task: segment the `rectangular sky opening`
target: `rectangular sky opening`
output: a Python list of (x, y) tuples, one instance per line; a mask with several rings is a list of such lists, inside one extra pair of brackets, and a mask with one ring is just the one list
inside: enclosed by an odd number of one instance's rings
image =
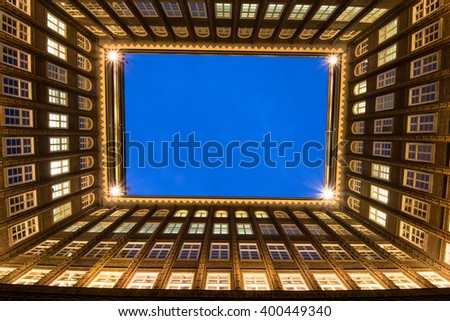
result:
[(124, 133), (126, 186), (129, 196), (222, 197), (257, 198), (318, 198), (324, 182), (328, 87), (328, 68), (325, 63), (325, 58), (281, 56), (182, 55), (176, 54), (126, 54), (125, 74), (125, 129)]

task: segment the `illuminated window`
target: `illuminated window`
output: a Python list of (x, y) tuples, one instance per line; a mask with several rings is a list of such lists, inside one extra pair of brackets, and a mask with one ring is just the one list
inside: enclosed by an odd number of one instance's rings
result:
[(168, 283), (165, 288), (168, 289), (184, 290), (188, 290), (192, 288), (192, 285), (194, 277), (194, 273), (189, 273), (183, 272), (181, 273), (172, 273), (168, 282)]
[(52, 199), (55, 199), (61, 197), (70, 193), (70, 181), (65, 181), (67, 182), (64, 182), (52, 185)]
[(358, 95), (363, 94), (367, 92), (367, 81), (364, 80), (364, 81), (358, 83), (354, 85), (353, 92), (355, 96)]
[(314, 273), (314, 277), (320, 286), (322, 290), (327, 290), (325, 291), (332, 290), (330, 291), (341, 290), (346, 290), (346, 287), (345, 287), (337, 276), (337, 275), (333, 273), (319, 274)]
[(85, 225), (89, 223), (85, 221), (79, 221), (77, 222), (76, 222), (72, 225), (65, 229), (64, 232), (75, 232), (77, 231)]
[(32, 99), (31, 85), (32, 86), (31, 82), (5, 75), (3, 75), (2, 78), (3, 79), (2, 84), (2, 92), (4, 95), (17, 97), (27, 99)]
[(77, 79), (78, 88), (88, 91), (92, 90), (92, 82), (87, 78), (83, 76), (79, 75), (78, 74)]
[(419, 286), (408, 278), (403, 273), (399, 272), (395, 272), (391, 273), (382, 273), (388, 278), (396, 285), (401, 289), (410, 289), (419, 288)]
[(433, 23), (415, 33), (412, 34), (411, 51), (413, 51), (420, 48), (432, 43), (440, 39), (441, 38), (440, 25), (440, 21), (437, 21)]
[(355, 103), (353, 106), (352, 111), (354, 115), (364, 114), (366, 111), (366, 101), (362, 101)]
[(410, 133), (430, 133), (435, 132), (435, 114), (422, 114), (420, 115), (414, 115), (408, 116), (408, 125), (407, 132)]
[(271, 37), (272, 36), (275, 29), (273, 28), (260, 28), (258, 33), (258, 37), (261, 39), (267, 39)]
[(320, 35), (319, 39), (322, 40), (328, 40), (332, 39), (335, 35), (339, 33), (340, 30), (336, 29), (327, 29)]
[(317, 31), (317, 29), (303, 29), (299, 36), (300, 39), (304, 40), (312, 38)]
[(382, 8), (374, 8), (365, 16), (359, 21), (362, 23), (372, 23), (376, 21), (377, 20), (388, 11), (388, 9)]
[[(85, 17), (77, 8), (76, 6), (70, 3), (66, 2), (58, 2), (54, 4), (56, 4), (61, 7), (61, 8), (71, 16), (75, 18), (81, 18)], [(12, 0), (14, 1), (16, 0)]]
[(439, 52), (434, 52), (418, 59), (414, 60), (410, 63), (410, 67), (411, 73), (410, 77), (413, 78), (428, 74), (433, 72), (439, 69)]
[(182, 13), (179, 5), (178, 2), (174, 1), (163, 1), (161, 3), (165, 12), (168, 18), (169, 17), (182, 17)]
[(71, 287), (75, 286), (78, 282), (78, 281), (82, 279), (87, 272), (88, 271), (70, 270), (66, 270), (54, 281), (49, 285), (53, 286), (66, 287)]
[(312, 19), (313, 20), (321, 21), (325, 21), (329, 18), (336, 8), (338, 6), (328, 5), (321, 5), (314, 15)]
[(384, 259), (373, 250), (366, 245), (364, 244), (351, 244), (352, 247), (366, 260), (382, 260)]
[(245, 211), (236, 211), (235, 213), (235, 217), (238, 218), (247, 218), (249, 217), (247, 212)]
[(191, 223), (188, 233), (191, 234), (203, 234), (205, 230), (205, 223)]
[(215, 14), (217, 19), (228, 19), (232, 17), (232, 10), (231, 12), (232, 4), (230, 3), (215, 3)]
[(322, 244), (325, 249), (330, 255), (333, 259), (339, 261), (346, 260), (346, 261), (350, 260), (354, 260), (353, 257), (348, 254), (340, 245), (336, 244)]
[(260, 229), (262, 234), (267, 235), (276, 235), (278, 234), (276, 230), (274, 225), (272, 224), (259, 224)]
[(353, 141), (350, 146), (351, 152), (357, 154), (362, 154), (363, 152), (364, 142), (362, 141)]
[(181, 223), (169, 223), (166, 227), (164, 231), (165, 234), (178, 234), (183, 224)]
[(240, 258), (243, 260), (261, 260), (257, 244), (252, 243), (246, 244), (244, 243), (240, 243), (239, 246)]
[(419, 271), (417, 273), (429, 281), (434, 285), (439, 288), (449, 288), (450, 286), (450, 282), (442, 277), (438, 274), (432, 271)]
[(385, 64), (396, 59), (397, 55), (397, 44), (395, 44), (391, 46), (378, 52), (378, 66), (384, 65)]
[(369, 43), (368, 42), (368, 38), (358, 44), (355, 49), (355, 56), (358, 57), (368, 52), (368, 47)]
[(373, 185), (371, 185), (370, 196), (371, 198), (383, 203), (387, 204), (388, 203), (389, 195), (389, 191), (386, 189)]
[(348, 30), (350, 31), (345, 31), (339, 39), (343, 41), (348, 41), (352, 39), (357, 36), (357, 35), (361, 33), (361, 30)]
[(391, 142), (373, 142), (373, 154), (374, 156), (387, 157), (391, 157), (391, 149), (392, 145)]
[(353, 191), (357, 193), (361, 193), (362, 187), (362, 182), (363, 181), (352, 178), (350, 180), (349, 178), (348, 184), (349, 188)]
[(153, 215), (153, 217), (166, 217), (168, 215), (169, 211), (167, 210), (157, 210)]
[(329, 224), (328, 226), (336, 233), (339, 235), (343, 236), (348, 235), (352, 235), (349, 231), (342, 226), (337, 224)]
[(3, 63), (26, 71), (31, 71), (31, 55), (23, 51), (7, 45), (5, 44), (0, 44), (0, 46), (2, 49), (2, 61)]
[(189, 211), (187, 210), (178, 210), (178, 212), (177, 210), (173, 216), (174, 217), (187, 217)]
[(373, 163), (372, 162), (371, 175), (372, 177), (377, 178), (383, 180), (389, 181), (390, 179), (390, 166)]
[(158, 242), (156, 243), (155, 243), (147, 257), (147, 258), (154, 259), (166, 259), (172, 247), (173, 243), (164, 243)]
[(354, 211), (359, 213), (360, 207), (360, 201), (357, 199), (353, 197), (349, 197), (347, 201), (348, 206)]
[(312, 5), (302, 4), (296, 4), (292, 10), (290, 14), (288, 19), (291, 20), (301, 20), (305, 17), (311, 6)]
[(110, 2), (108, 3), (117, 14), (120, 17), (133, 17), (133, 13), (131, 11), (124, 2), (120, 1), (121, 2), (115, 1), (114, 2)]
[(113, 248), (116, 244), (116, 242), (100, 242), (85, 255), (85, 257), (89, 257), (94, 258), (102, 257)]
[(285, 4), (268, 4), (265, 15), (264, 14), (264, 19), (276, 20), (279, 19), (284, 9)]
[(146, 222), (141, 228), (138, 233), (145, 234), (151, 234), (155, 232), (157, 227), (159, 226), (159, 223), (150, 222)]
[(255, 211), (254, 214), (256, 218), (267, 218), (270, 216), (266, 213), (268, 212), (262, 211)]
[(318, 260), (322, 260), (322, 259), (317, 250), (310, 244), (295, 244), (295, 246), (302, 258), (306, 261)]
[(125, 222), (123, 223), (112, 232), (114, 233), (129, 233), (131, 230), (136, 224), (135, 222)]
[(190, 1), (189, 3), (188, 1), (189, 10), (192, 18), (207, 18), (207, 15), (206, 6), (205, 2), (195, 1)]
[(94, 158), (91, 156), (83, 156), (81, 157), (80, 158), (80, 168), (81, 170), (85, 169), (92, 168), (94, 164)]
[(32, 269), (32, 270), (23, 275), (18, 279), (13, 282), (13, 284), (28, 285), (32, 285), (36, 283), (45, 276), (52, 271), (48, 269)]
[(212, 273), (208, 272), (207, 274), (207, 278), (205, 288), (207, 290), (230, 290), (230, 285), (231, 281), (230, 277), (230, 273)]
[(87, 8), (92, 14), (98, 18), (108, 18), (109, 16), (105, 10), (99, 4), (95, 2), (82, 2), (81, 4)]
[(241, 5), (241, 9), (240, 18), (243, 19), (255, 19), (258, 7), (258, 4), (250, 4), (246, 3), (248, 4), (243, 4)]
[(47, 77), (51, 79), (55, 80), (59, 82), (66, 83), (68, 82), (68, 74), (67, 69), (58, 66), (51, 63), (47, 63)]
[(86, 25), (85, 27), (94, 34), (98, 36), (104, 36), (108, 35), (103, 31), (103, 29), (97, 26), (92, 26)]
[(180, 259), (195, 259), (195, 260), (199, 258), (201, 246), (201, 243), (183, 243), (183, 244), (178, 257)]
[(69, 160), (68, 159), (64, 160), (52, 161), (50, 164), (50, 173), (52, 176), (64, 174), (69, 172)]
[(300, 273), (278, 273), (278, 275), (283, 286), (283, 289), (287, 291), (307, 291), (308, 289), (307, 285), (306, 285), (304, 280)]
[(100, 233), (102, 232), (112, 224), (114, 222), (100, 222), (95, 225), (95, 226), (88, 230), (89, 233)]
[(66, 24), (61, 20), (57, 18), (53, 15), (49, 13), (47, 13), (47, 27), (48, 27), (59, 34), (65, 37), (66, 37)]
[(27, 43), (31, 43), (31, 28), (27, 25), (7, 14), (0, 11), (2, 23), (2, 27), (1, 30), (6, 33)]
[(375, 222), (380, 225), (385, 226), (386, 226), (387, 213), (386, 215), (386, 213), (371, 206), (369, 208), (369, 219)]
[(116, 254), (115, 258), (135, 258), (144, 245), (146, 243), (140, 242), (129, 242)]
[(434, 144), (422, 143), (406, 143), (405, 154), (405, 159), (420, 162), (434, 163), (435, 146)]
[(8, 137), (4, 139), (4, 156), (19, 156), (34, 155), (34, 137)]
[(15, 244), (39, 232), (39, 230), (38, 217), (36, 216), (34, 217), (29, 219), (21, 222), (10, 227), (9, 229), (10, 239), (12, 244)]
[(48, 99), (49, 103), (58, 105), (67, 106), (68, 106), (68, 93), (60, 90), (57, 90), (52, 88), (48, 88)]
[(426, 173), (418, 171), (406, 169), (404, 169), (404, 176), (403, 185), (409, 187), (419, 190), (427, 192), (431, 192), (433, 175), (431, 174)]
[(230, 252), (229, 245), (228, 243), (212, 243), (210, 249), (210, 259), (215, 259), (215, 260), (219, 259), (228, 260)]
[(111, 271), (105, 272), (107, 271), (102, 271), (104, 272), (100, 272), (88, 286), (90, 288), (113, 288), (114, 286), (119, 280), (123, 274), (123, 272)]
[(134, 212), (132, 216), (135, 217), (142, 217), (146, 216), (149, 212), (149, 210), (147, 209), (141, 209)]
[(430, 212), (431, 206), (430, 204), (416, 199), (405, 195), (402, 196), (402, 201), (401, 210), (404, 212), (409, 214), (422, 220), (427, 221)]
[(225, 211), (219, 210), (221, 211), (216, 211), (215, 213), (215, 217), (218, 218), (226, 218), (228, 217), (228, 213), (229, 212)]
[(60, 241), (58, 240), (46, 240), (25, 253), (24, 254), (24, 255), (33, 256), (38, 256), (42, 254)]
[(352, 20), (363, 8), (364, 7), (349, 6), (338, 16), (340, 17), (336, 18), (336, 21), (344, 22), (348, 22)]
[(372, 238), (377, 237), (379, 236), (373, 232), (365, 227), (361, 225), (358, 224), (354, 225), (352, 223), (352, 227), (359, 232), (365, 235)]
[(237, 234), (240, 235), (251, 235), (253, 234), (253, 230), (252, 229), (251, 224), (236, 224), (237, 230)]
[(231, 33), (231, 28), (227, 27), (218, 27), (216, 28), (217, 34), (217, 36), (221, 38), (226, 38), (230, 37)]
[(244, 289), (248, 291), (266, 291), (270, 290), (270, 288), (267, 277), (265, 273), (243, 273), (243, 275)]
[(292, 259), (285, 245), (283, 244), (267, 244), (268, 249), (271, 256), (273, 260), (292, 260)]
[(309, 215), (302, 211), (294, 211), (294, 215), (299, 219), (309, 219), (310, 217)]
[(283, 211), (281, 211), (277, 210), (279, 211), (274, 211), (274, 216), (278, 219), (288, 219), (289, 217), (287, 213)]
[(133, 277), (130, 282), (127, 286), (127, 288), (132, 289), (151, 289), (153, 286), (156, 280), (159, 273), (157, 272), (138, 272), (133, 275)]
[(69, 257), (73, 256), (82, 248), (87, 244), (87, 241), (73, 241), (67, 245), (59, 251), (58, 252), (54, 254), (54, 256), (63, 257)]
[(115, 35), (123, 37), (127, 35), (127, 33), (118, 25), (113, 24), (105, 25), (105, 27), (111, 31)]
[(208, 211), (204, 210), (197, 210), (194, 215), (194, 217), (201, 218), (206, 218), (208, 215)]
[(378, 290), (385, 289), (368, 273), (349, 273), (350, 278), (356, 283), (361, 290)]
[(284, 230), (287, 235), (303, 235), (297, 226), (298, 225), (292, 224), (282, 224), (282, 226)]
[(400, 260), (410, 260), (411, 258), (411, 257), (391, 244), (385, 243), (379, 244), (377, 244), (388, 252), (395, 257)]
[(81, 208), (83, 209), (88, 207), (94, 204), (95, 198), (95, 194), (93, 193), (88, 193), (90, 194), (83, 195), (81, 198)]
[(352, 172), (360, 174), (362, 173), (363, 165), (363, 161), (351, 160), (349, 164), (349, 167)]
[(93, 186), (95, 179), (93, 175), (87, 175), (85, 176), (81, 176), (80, 179), (80, 189), (85, 189), (90, 187)]
[(402, 221), (400, 221), (399, 235), (403, 238), (412, 243), (422, 248), (424, 247), (426, 233), (422, 230)]
[(420, 0), (420, 2), (414, 6), (413, 5), (412, 19), (412, 23), (414, 23), (423, 18), (429, 15), (438, 9), (439, 9), (440, 5), (440, 0)]
[(377, 87), (375, 88), (380, 89), (389, 86), (393, 85), (395, 84), (396, 74), (396, 69), (392, 69), (378, 75), (377, 76)]
[(90, 42), (88, 38), (79, 33), (77, 33), (77, 46), (88, 52), (90, 52), (92, 48), (91, 42)]
[(379, 35), (379, 41), (378, 39), (379, 44), (390, 38), (396, 34), (397, 34), (397, 31), (398, 19), (395, 19), (380, 29), (378, 33)]
[(49, 38), (47, 38), (47, 52), (55, 56), (64, 60), (68, 59), (67, 58), (67, 48), (59, 43)]
[(360, 121), (358, 122), (354, 122), (351, 127), (351, 130), (353, 134), (360, 135), (364, 134), (365, 121)]
[(392, 94), (383, 95), (383, 96), (376, 97), (376, 102), (375, 111), (380, 111), (393, 109), (394, 107), (394, 93), (390, 93)]
[(7, 0), (7, 4), (8, 3), (14, 6), (25, 13), (29, 15), (30, 15), (30, 8), (31, 8), (30, 4), (30, 0)]
[(142, 15), (142, 16), (147, 17), (157, 17), (158, 15), (153, 5), (150, 1), (137, 1), (139, 2), (134, 2), (134, 3)]
[(437, 83), (433, 83), (420, 86), (412, 88), (409, 91), (409, 105), (416, 105), (431, 102), (437, 101), (438, 91), (438, 83), (436, 82)]
[(359, 76), (367, 72), (368, 68), (368, 59), (366, 59), (362, 61), (355, 66), (354, 71), (355, 76)]

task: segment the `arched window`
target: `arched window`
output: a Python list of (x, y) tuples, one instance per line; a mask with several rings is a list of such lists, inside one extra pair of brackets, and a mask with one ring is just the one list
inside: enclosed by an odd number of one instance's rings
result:
[(189, 211), (187, 210), (177, 210), (174, 215), (174, 217), (187, 217)]
[(79, 139), (79, 144), (80, 150), (85, 150), (92, 149), (92, 148), (94, 144), (94, 140), (90, 137), (85, 136), (81, 136)]
[(90, 174), (91, 175), (81, 176), (80, 181), (80, 187), (81, 189), (85, 189), (90, 187), (94, 185), (95, 180), (94, 176)]
[(347, 200), (347, 203), (350, 208), (356, 212), (358, 212), (359, 214), (360, 208), (360, 201), (357, 199), (353, 197), (349, 197)]
[(83, 49), (88, 52), (90, 52), (92, 47), (91, 42), (86, 37), (79, 33), (77, 33), (77, 43), (78, 47), (82, 48)]
[(206, 218), (208, 215), (208, 211), (206, 210), (197, 210), (194, 215), (194, 217)]
[(350, 146), (351, 151), (356, 154), (362, 154), (363, 152), (364, 142), (362, 141), (353, 141)]
[(265, 211), (255, 211), (254, 214), (256, 218), (268, 218), (269, 216), (267, 212)]
[(92, 100), (86, 97), (82, 96), (78, 96), (78, 107), (79, 109), (88, 111), (92, 110), (93, 105)]
[(135, 212), (134, 212), (132, 216), (137, 217), (141, 217), (147, 215), (147, 213), (150, 211), (147, 209), (141, 209), (139, 210)]
[(81, 208), (83, 209), (88, 207), (94, 204), (95, 198), (95, 194), (93, 193), (88, 193), (90, 194), (83, 195), (81, 198)]
[(351, 129), (352, 133), (356, 135), (360, 135), (364, 134), (364, 130), (365, 122), (363, 121), (357, 121), (359, 122), (354, 122), (351, 127)]
[(78, 68), (80, 68), (89, 72), (90, 71), (92, 70), (92, 64), (89, 59), (79, 54), (77, 54), (77, 64)]
[(107, 35), (100, 27), (92, 25), (87, 25), (89, 26), (84, 26), (94, 34), (98, 36), (105, 36)]
[(93, 120), (89, 117), (79, 116), (79, 129), (82, 130), (92, 130), (93, 126)]
[(360, 180), (355, 179), (351, 178), (348, 182), (348, 186), (350, 189), (351, 190), (358, 193), (361, 193), (362, 187), (362, 181)]
[(156, 36), (163, 37), (167, 37), (168, 35), (168, 33), (165, 27), (163, 26), (150, 26), (151, 29)]
[(130, 25), (128, 26), (132, 32), (138, 36), (143, 37), (147, 36), (147, 32), (145, 30), (142, 26)]
[(238, 28), (238, 36), (243, 39), (245, 39), (251, 37), (253, 29), (254, 28)]
[(228, 217), (228, 212), (224, 210), (219, 210), (215, 212), (215, 217), (218, 218), (224, 218)]
[(235, 217), (238, 218), (248, 218), (248, 213), (249, 212), (240, 210), (235, 212)]
[(187, 28), (182, 26), (180, 27), (181, 26), (175, 27), (176, 26), (172, 27), (172, 28), (175, 34), (179, 37), (180, 37), (184, 38), (189, 36), (189, 33)]
[(158, 210), (151, 216), (156, 217), (164, 217), (168, 215), (169, 211), (170, 210), (165, 209), (161, 209), (159, 210)]
[(126, 33), (120, 26), (116, 25), (105, 25), (112, 33), (118, 36), (125, 37), (127, 35)]
[(329, 40), (333, 38), (340, 30), (332, 29), (327, 29), (329, 30), (325, 30), (320, 36), (319, 39), (322, 40)]
[(277, 218), (289, 218), (288, 214), (286, 212), (282, 211), (274, 211), (274, 216)]
[(362, 161), (352, 160), (351, 159), (349, 166), (349, 167), (352, 172), (361, 174), (362, 172)]
[(79, 75), (78, 76), (78, 88), (88, 91), (91, 91), (92, 89), (92, 82), (87, 78), (83, 76)]
[(230, 37), (231, 33), (231, 28), (229, 27), (218, 27), (216, 28), (217, 36), (221, 38), (226, 38)]
[(274, 28), (262, 28), (259, 30), (258, 37), (261, 39), (266, 39), (270, 38), (273, 34), (274, 30)]
[(299, 36), (300, 39), (304, 40), (309, 39), (314, 36), (314, 35), (317, 31), (317, 29), (304, 29)]
[(92, 168), (94, 164), (94, 158), (91, 156), (83, 156), (81, 157), (80, 158), (80, 168), (81, 170), (86, 169)]
[(352, 110), (354, 115), (364, 114), (366, 110), (366, 101), (361, 101), (354, 104)]
[(355, 96), (362, 94), (367, 92), (367, 81), (365, 80), (354, 85), (354, 87), (353, 92)]
[(209, 37), (210, 33), (209, 28), (207, 27), (194, 27), (196, 35), (203, 38)]
[(356, 65), (354, 69), (354, 74), (355, 76), (359, 76), (367, 72), (368, 68), (368, 59), (365, 59)]
[(344, 33), (339, 39), (343, 41), (348, 41), (352, 39), (360, 33), (362, 31), (351, 30), (344, 32)]
[(279, 38), (282, 39), (287, 39), (291, 38), (296, 30), (297, 29), (282, 29), (280, 33), (279, 34)]
[(368, 42), (368, 38), (367, 38), (357, 45), (355, 49), (355, 56), (358, 57), (368, 52), (368, 47), (369, 43)]

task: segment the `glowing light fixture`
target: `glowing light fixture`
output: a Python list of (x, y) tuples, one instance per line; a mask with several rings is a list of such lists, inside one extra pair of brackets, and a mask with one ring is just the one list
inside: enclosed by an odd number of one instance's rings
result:
[(120, 60), (122, 58), (120, 53), (116, 50), (112, 50), (108, 52), (107, 53), (107, 60), (111, 62), (116, 62)]
[(114, 187), (111, 187), (109, 191), (109, 195), (112, 197), (119, 197), (124, 195), (124, 193), (122, 189), (123, 188), (121, 188), (117, 186), (112, 186)]
[(324, 188), (321, 193), (321, 197), (325, 200), (333, 200), (335, 197), (335, 191), (333, 189), (329, 188)]
[(330, 55), (327, 59), (327, 63), (332, 66), (337, 65), (339, 61), (339, 57), (336, 55)]

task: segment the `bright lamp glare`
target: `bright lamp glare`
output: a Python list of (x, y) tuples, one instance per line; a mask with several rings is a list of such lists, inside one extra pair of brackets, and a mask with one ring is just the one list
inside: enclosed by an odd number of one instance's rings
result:
[(334, 199), (335, 195), (335, 194), (334, 190), (328, 188), (324, 188), (321, 195), (324, 200), (330, 200)]
[(119, 187), (111, 187), (109, 191), (110, 196), (114, 197), (118, 197), (124, 194), (123, 193), (123, 192), (121, 188)]
[(334, 55), (330, 55), (332, 56), (329, 56), (327, 60), (329, 65), (333, 65), (332, 66), (337, 64), (339, 60), (338, 56)]
[(109, 61), (114, 62), (118, 61), (119, 59), (119, 53), (116, 51), (111, 51), (107, 53), (107, 57)]

